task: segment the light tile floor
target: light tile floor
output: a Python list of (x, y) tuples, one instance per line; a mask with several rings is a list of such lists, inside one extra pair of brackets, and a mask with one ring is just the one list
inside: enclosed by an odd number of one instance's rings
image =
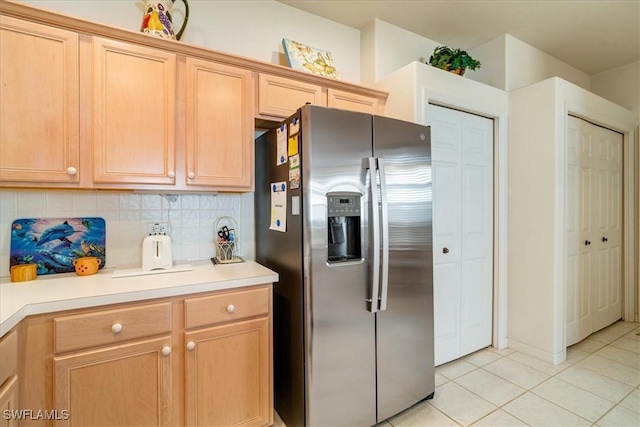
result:
[[(559, 365), (554, 365), (509, 349), (499, 350), (491, 348), (484, 349), (436, 368), (436, 391), (434, 399), (421, 402), (375, 427), (488, 426), (547, 426), (558, 427), (581, 426), (609, 426), (640, 427), (640, 324), (620, 321), (594, 334), (568, 349), (566, 361)], [(274, 426), (286, 427), (277, 414)]]
[(640, 427), (640, 323), (617, 322), (569, 348), (566, 361), (559, 365), (553, 365), (512, 350), (484, 349), (436, 368), (436, 392), (433, 400), (422, 402), (377, 426), (381, 427), (430, 426), (603, 426), (619, 426)]

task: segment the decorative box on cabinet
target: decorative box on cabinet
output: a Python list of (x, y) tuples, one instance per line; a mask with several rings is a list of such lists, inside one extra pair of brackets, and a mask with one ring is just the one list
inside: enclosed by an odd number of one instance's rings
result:
[(79, 81), (79, 54), (78, 35), (74, 32), (0, 15), (0, 85), (2, 92), (0, 103), (0, 185), (35, 186), (45, 183), (49, 186), (77, 187), (79, 183), (79, 99), (78, 95)]

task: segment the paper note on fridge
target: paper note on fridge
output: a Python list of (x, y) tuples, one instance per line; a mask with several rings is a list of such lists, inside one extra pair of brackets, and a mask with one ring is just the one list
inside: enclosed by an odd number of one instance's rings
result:
[(283, 182), (270, 183), (271, 189), (271, 223), (269, 229), (286, 233), (287, 194), (287, 189), (286, 182)]
[(283, 164), (287, 162), (287, 129), (286, 125), (282, 124), (277, 129), (277, 153), (276, 166)]
[(298, 135), (295, 135), (288, 138), (288, 155), (291, 156), (298, 154)]

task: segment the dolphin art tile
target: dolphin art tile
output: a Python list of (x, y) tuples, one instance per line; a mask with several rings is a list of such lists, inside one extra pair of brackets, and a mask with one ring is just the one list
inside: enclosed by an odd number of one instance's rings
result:
[(79, 258), (87, 256), (101, 258), (100, 269), (105, 265), (105, 244), (106, 226), (103, 218), (95, 217), (78, 217), (76, 218), (28, 218), (16, 219), (11, 226), (10, 265), (27, 264), (32, 263), (37, 265), (37, 274), (40, 275), (71, 272), (75, 271), (73, 261)]

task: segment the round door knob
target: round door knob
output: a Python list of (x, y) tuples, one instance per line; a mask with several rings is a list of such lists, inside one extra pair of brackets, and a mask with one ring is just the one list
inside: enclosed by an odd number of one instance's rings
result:
[(195, 349), (195, 342), (191, 341), (189, 342), (188, 342), (186, 346), (187, 350), (191, 351)]
[(449, 253), (449, 249), (445, 247), (446, 248), (443, 248), (442, 252), (445, 254)]
[(588, 240), (585, 240), (585, 245), (589, 245), (592, 243)]
[(168, 177), (172, 179), (175, 178), (176, 175), (174, 171), (169, 171), (168, 173)]
[(228, 305), (226, 310), (227, 310), (228, 313), (232, 313), (235, 312), (236, 308), (233, 304), (229, 304), (231, 305)]
[(194, 179), (195, 177), (195, 173), (193, 172), (189, 172), (187, 176), (188, 176), (189, 179)]
[(607, 242), (608, 240), (608, 238), (604, 237), (602, 237), (602, 242)]
[(171, 347), (169, 346), (164, 346), (162, 349), (162, 353), (164, 356), (168, 356), (171, 352)]
[(74, 167), (68, 167), (67, 170), (68, 175), (73, 176), (75, 176), (77, 173), (77, 169)]
[(123, 328), (122, 324), (118, 323), (116, 323), (112, 325), (111, 329), (114, 334), (117, 334), (121, 332)]

